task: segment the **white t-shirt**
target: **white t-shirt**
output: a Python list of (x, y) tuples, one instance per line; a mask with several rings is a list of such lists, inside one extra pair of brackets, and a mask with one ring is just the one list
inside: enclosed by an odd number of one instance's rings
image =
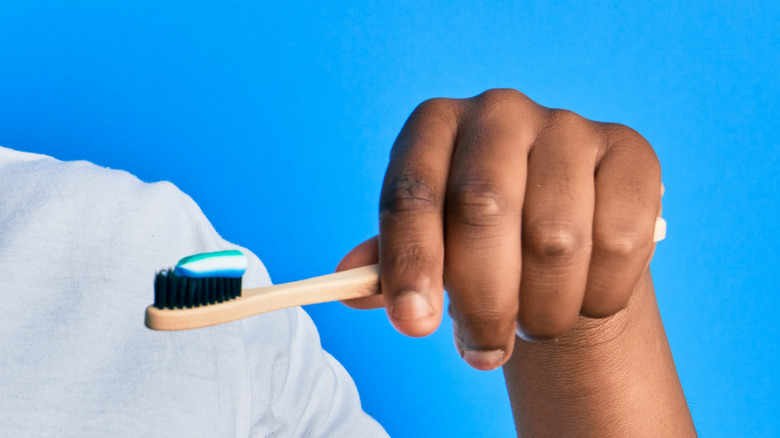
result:
[[(65, 163), (46, 156), (19, 152), (0, 147), (0, 356), (0, 437), (42, 436), (213, 437), (386, 437), (384, 429), (362, 410), (354, 383), (341, 365), (320, 347), (319, 336), (309, 316), (300, 308), (285, 309), (218, 326), (181, 332), (157, 332), (144, 327), (144, 310), (153, 300), (153, 277), (157, 270), (174, 265), (181, 257), (202, 252), (240, 248), (221, 239), (195, 203), (169, 182), (146, 184), (126, 172), (107, 169), (82, 161)], [(272, 284), (260, 259), (241, 247), (250, 259), (244, 286), (254, 287)]]

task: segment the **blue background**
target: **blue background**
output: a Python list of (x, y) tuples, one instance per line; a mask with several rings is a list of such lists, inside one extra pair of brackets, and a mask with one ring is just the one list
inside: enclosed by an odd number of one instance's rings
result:
[[(261, 2), (235, 1), (138, 2), (28, 1), (0, 2), (0, 145), (125, 169), (148, 181), (169, 179), (193, 197), (225, 238), (253, 249), (264, 261), (276, 283), (329, 272), (350, 248), (377, 231), (378, 192), (392, 142), (406, 117), (418, 102), (434, 96), (468, 97), (491, 87), (515, 87), (545, 106), (570, 108), (589, 118), (623, 123), (638, 129), (655, 147), (663, 165), (666, 188), (664, 212), (670, 226), (667, 240), (658, 247), (653, 266), (661, 310), (695, 423), (702, 436), (778, 436), (780, 431), (777, 363), (780, 359), (778, 267), (778, 170), (780, 150), (780, 2), (660, 2), (456, 2), (439, 1)], [(324, 346), (344, 364), (357, 382), (365, 408), (394, 436), (509, 436), (514, 430), (501, 372), (476, 372), (463, 364), (452, 346), (448, 320), (430, 338), (410, 339), (394, 333), (381, 311), (354, 311), (333, 303), (308, 307), (320, 329)]]

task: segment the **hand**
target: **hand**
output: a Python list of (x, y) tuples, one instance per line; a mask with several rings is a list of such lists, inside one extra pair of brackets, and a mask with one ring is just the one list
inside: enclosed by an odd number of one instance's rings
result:
[(448, 291), (457, 349), (463, 358), (476, 369), (494, 369), (509, 360), (517, 334), (528, 340), (556, 339), (566, 334), (580, 317), (607, 318), (625, 308), (639, 279), (648, 266), (654, 250), (653, 235), (655, 220), (660, 214), (661, 180), (660, 165), (652, 148), (644, 138), (626, 126), (589, 121), (569, 111), (544, 108), (515, 90), (491, 90), (470, 99), (433, 99), (422, 103), (408, 119), (393, 147), (382, 190), (380, 205), (380, 235), (360, 244), (345, 257), (337, 270), (380, 262), (382, 295), (344, 302), (354, 308), (386, 307), (391, 324), (400, 332), (410, 336), (424, 336), (435, 331), (441, 321), (444, 288)]

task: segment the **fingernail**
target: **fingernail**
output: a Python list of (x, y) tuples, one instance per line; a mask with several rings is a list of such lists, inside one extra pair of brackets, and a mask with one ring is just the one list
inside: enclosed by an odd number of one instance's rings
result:
[(463, 359), (473, 367), (480, 370), (492, 370), (498, 368), (503, 362), (506, 350), (500, 349), (490, 351), (486, 351), (464, 350), (463, 355)]
[(558, 342), (560, 338), (536, 338), (527, 334), (521, 327), (519, 322), (516, 327), (516, 336), (525, 341), (532, 342)]
[(433, 309), (425, 298), (418, 293), (413, 291), (408, 292), (404, 292), (395, 299), (393, 304), (392, 313), (393, 318), (399, 320), (418, 320), (430, 317), (433, 313)]
[(531, 342), (535, 340), (528, 336), (527, 335), (522, 329), (519, 323), (517, 323), (516, 328), (516, 335), (520, 338), (526, 341), (530, 341)]

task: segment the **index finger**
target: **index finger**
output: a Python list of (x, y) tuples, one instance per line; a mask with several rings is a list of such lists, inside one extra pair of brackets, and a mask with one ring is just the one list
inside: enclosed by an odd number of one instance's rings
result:
[(443, 273), (444, 243), (443, 216), (448, 174), (457, 131), (460, 104), (452, 99), (431, 99), (418, 106), (404, 126), (393, 147), (381, 194), (380, 204), (379, 243), (380, 281), (390, 321), (398, 331), (410, 336), (422, 336), (432, 333), (440, 323), (443, 304)]

